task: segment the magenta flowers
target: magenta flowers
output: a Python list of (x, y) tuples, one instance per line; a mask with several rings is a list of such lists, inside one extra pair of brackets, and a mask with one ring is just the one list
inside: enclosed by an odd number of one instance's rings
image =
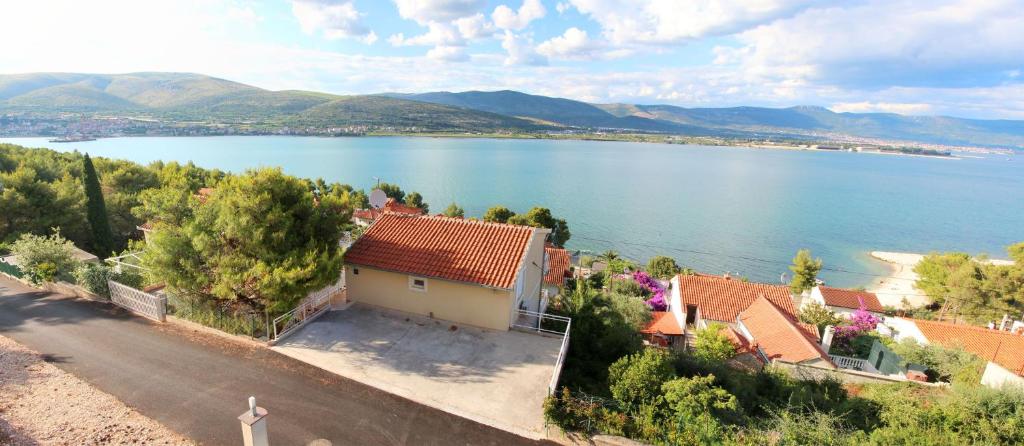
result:
[(665, 298), (665, 290), (657, 280), (653, 278), (645, 272), (640, 271), (633, 273), (633, 279), (640, 285), (651, 292), (651, 297), (646, 300), (646, 304), (654, 311), (665, 311), (667, 308), (667, 302)]

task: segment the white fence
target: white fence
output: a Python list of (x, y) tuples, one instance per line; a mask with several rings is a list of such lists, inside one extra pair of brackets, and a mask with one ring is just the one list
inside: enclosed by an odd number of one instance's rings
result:
[(344, 274), (336, 283), (311, 293), (294, 309), (276, 318), (272, 322), (271, 343), (275, 342), (290, 334), (303, 325), (331, 309), (331, 300), (334, 295), (344, 290)]
[(872, 373), (879, 373), (867, 360), (836, 355), (830, 355), (830, 359), (841, 369), (850, 369)]
[[(563, 316), (554, 315), (545, 313), (540, 313), (524, 310), (518, 310), (519, 316), (516, 323), (512, 323), (512, 328), (522, 331), (531, 331), (544, 334), (553, 335), (560, 335), (562, 339), (559, 352), (551, 379), (549, 383), (548, 391), (549, 395), (554, 394), (556, 390), (569, 345), (569, 341), (571, 326), (571, 318)], [(544, 328), (544, 321), (553, 321), (564, 323), (564, 329), (550, 328)]]
[(109, 289), (112, 302), (139, 315), (161, 322), (166, 321), (166, 311), (167, 301), (166, 297), (159, 297), (116, 282), (108, 280)]

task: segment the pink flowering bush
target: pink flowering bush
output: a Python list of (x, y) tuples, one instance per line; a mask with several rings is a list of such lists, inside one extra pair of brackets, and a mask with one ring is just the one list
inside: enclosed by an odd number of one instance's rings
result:
[(665, 298), (665, 290), (658, 281), (645, 272), (639, 271), (633, 274), (633, 279), (644, 288), (651, 292), (651, 297), (646, 300), (646, 304), (654, 311), (665, 311), (667, 308), (667, 302)]
[(866, 310), (862, 302), (860, 307), (852, 316), (846, 325), (835, 327), (832, 343), (832, 347), (835, 352), (844, 355), (862, 356), (864, 352), (860, 351), (866, 347), (870, 351), (870, 344), (873, 344), (873, 339), (864, 339), (863, 342), (857, 342), (863, 338), (874, 338), (870, 335), (875, 329), (880, 321), (880, 319)]

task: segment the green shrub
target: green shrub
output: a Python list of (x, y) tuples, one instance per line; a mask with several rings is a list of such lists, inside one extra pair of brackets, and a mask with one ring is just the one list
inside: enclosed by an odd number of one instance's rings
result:
[(94, 294), (105, 297), (110, 298), (108, 280), (112, 280), (133, 288), (140, 289), (144, 287), (144, 281), (142, 276), (136, 272), (124, 271), (121, 273), (116, 273), (113, 267), (101, 263), (83, 262), (77, 267), (73, 273), (76, 283)]
[(608, 374), (609, 388), (614, 398), (628, 410), (635, 410), (644, 405), (655, 403), (656, 399), (660, 397), (662, 384), (675, 376), (671, 357), (665, 350), (654, 348), (647, 348), (639, 353), (621, 358), (613, 363), (609, 368)]
[(655, 256), (648, 261), (646, 270), (651, 276), (662, 279), (668, 279), (680, 272), (681, 269), (673, 258), (665, 256)]
[(732, 358), (736, 353), (735, 346), (727, 336), (722, 333), (725, 325), (717, 323), (711, 323), (705, 328), (698, 330), (696, 334), (693, 349), (693, 355), (698, 358), (707, 362), (721, 362)]
[(37, 285), (49, 281), (53, 281), (59, 274), (70, 274), (73, 270), (76, 262), (72, 255), (74, 245), (56, 232), (49, 236), (42, 236), (31, 234), (22, 234), (11, 246), (12, 254), (17, 256), (17, 261), (21, 270), (31, 282)]

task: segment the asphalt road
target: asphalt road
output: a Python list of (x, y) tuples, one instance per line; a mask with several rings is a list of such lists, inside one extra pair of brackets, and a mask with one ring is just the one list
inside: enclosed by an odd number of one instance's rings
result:
[(416, 403), (321, 370), (266, 349), (166, 324), (154, 323), (109, 304), (91, 302), (39, 291), (0, 277), (0, 333), (47, 356), (47, 360), (125, 402), (139, 412), (200, 443), (211, 445), (241, 445), (241, 430), (237, 416), (247, 409), (247, 398), (255, 395), (258, 405), (269, 410), (268, 425), (272, 446), (301, 445), (319, 439), (328, 439), (335, 445), (500, 445), (532, 444), (536, 442)]

